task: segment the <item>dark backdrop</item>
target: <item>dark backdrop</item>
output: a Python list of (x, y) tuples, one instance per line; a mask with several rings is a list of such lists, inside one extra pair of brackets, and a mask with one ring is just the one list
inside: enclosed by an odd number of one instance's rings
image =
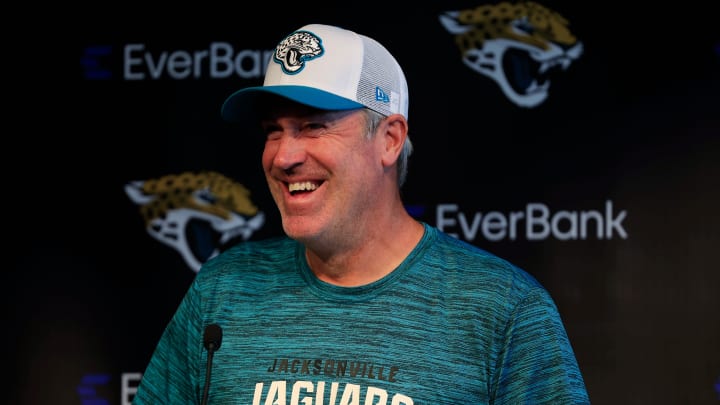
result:
[[(550, 290), (561, 311), (594, 404), (711, 404), (720, 399), (720, 271), (716, 254), (720, 244), (720, 179), (719, 36), (712, 9), (703, 2), (683, 2), (665, 7), (581, 2), (542, 2), (566, 18), (585, 51), (566, 71), (554, 75), (548, 100), (533, 108), (520, 108), (508, 99), (494, 82), (464, 66), (453, 38), (438, 21), (444, 11), (473, 8), (489, 2), (458, 1), (428, 6), (402, 6), (376, 2), (332, 6), (259, 4), (249, 8), (174, 5), (158, 13), (130, 4), (50, 10), (24, 21), (5, 56), (8, 75), (5, 157), (11, 265), (4, 296), (10, 316), (4, 346), (10, 360), (10, 404), (126, 404), (163, 329), (195, 274), (177, 251), (148, 236), (139, 210), (123, 190), (129, 182), (200, 170), (214, 170), (249, 188), (253, 203), (267, 215), (264, 225), (252, 235), (253, 240), (282, 232), (260, 168), (261, 141), (220, 120), (219, 109), (225, 97), (238, 88), (262, 83), (259, 77), (211, 78), (206, 68), (198, 78), (128, 80), (122, 75), (127, 44), (142, 44), (156, 64), (162, 52), (206, 50), (214, 42), (228, 43), (239, 50), (269, 50), (288, 32), (312, 22), (338, 24), (368, 35), (386, 45), (404, 67), (410, 88), (410, 133), (416, 148), (403, 196), (417, 217), (510, 260), (537, 277)], [(556, 235), (531, 241), (521, 228), (515, 239), (488, 240), (471, 220), (492, 211), (505, 214), (543, 205), (553, 214), (599, 211), (606, 217), (609, 203), (618, 227), (599, 238), (592, 227), (588, 237), (564, 240)], [(439, 219), (440, 207), (454, 208)]]

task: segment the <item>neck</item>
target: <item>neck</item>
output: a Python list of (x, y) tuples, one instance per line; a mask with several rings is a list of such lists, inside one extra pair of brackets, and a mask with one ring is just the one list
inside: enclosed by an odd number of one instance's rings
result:
[(424, 232), (423, 225), (403, 211), (402, 215), (397, 216), (383, 226), (373, 226), (372, 229), (364, 228), (356, 238), (357, 243), (345, 248), (331, 251), (317, 251), (306, 245), (306, 259), (309, 266), (318, 279), (334, 285), (349, 287), (365, 285), (385, 277), (401, 264), (421, 239)]

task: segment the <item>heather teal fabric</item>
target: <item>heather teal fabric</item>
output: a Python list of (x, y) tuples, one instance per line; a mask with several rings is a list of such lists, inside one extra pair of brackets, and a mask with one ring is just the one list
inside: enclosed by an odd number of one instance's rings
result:
[(303, 246), (287, 237), (240, 243), (210, 261), (201, 269), (165, 330), (143, 376), (133, 404), (199, 404), (204, 385), (207, 356), (202, 340), (204, 326), (215, 322), (223, 328), (222, 344), (213, 359), (209, 404), (297, 405), (348, 404), (589, 404), (584, 382), (555, 303), (546, 290), (530, 274), (487, 252), (424, 224), (426, 232), (419, 244), (393, 273), (367, 286), (349, 288), (330, 285), (315, 278), (305, 262)]

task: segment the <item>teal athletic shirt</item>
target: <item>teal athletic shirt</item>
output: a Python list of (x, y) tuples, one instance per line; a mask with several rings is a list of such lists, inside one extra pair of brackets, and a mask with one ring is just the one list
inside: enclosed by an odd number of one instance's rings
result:
[(165, 330), (142, 377), (132, 404), (199, 404), (204, 389), (207, 357), (203, 342), (204, 326), (215, 323), (223, 329), (222, 342), (213, 359), (208, 403), (255, 405), (341, 405), (538, 404), (590, 404), (585, 385), (559, 313), (548, 292), (528, 273), (487, 252), (425, 224), (424, 237), (399, 267), (381, 280), (359, 287), (339, 287), (317, 279), (307, 265), (302, 244), (285, 237), (239, 243), (203, 265)]

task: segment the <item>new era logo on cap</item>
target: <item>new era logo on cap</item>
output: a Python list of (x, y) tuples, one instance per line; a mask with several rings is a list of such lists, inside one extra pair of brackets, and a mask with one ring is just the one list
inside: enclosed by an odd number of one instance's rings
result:
[(388, 95), (379, 87), (377, 87), (376, 90), (376, 100), (382, 102), (389, 103), (390, 99)]

